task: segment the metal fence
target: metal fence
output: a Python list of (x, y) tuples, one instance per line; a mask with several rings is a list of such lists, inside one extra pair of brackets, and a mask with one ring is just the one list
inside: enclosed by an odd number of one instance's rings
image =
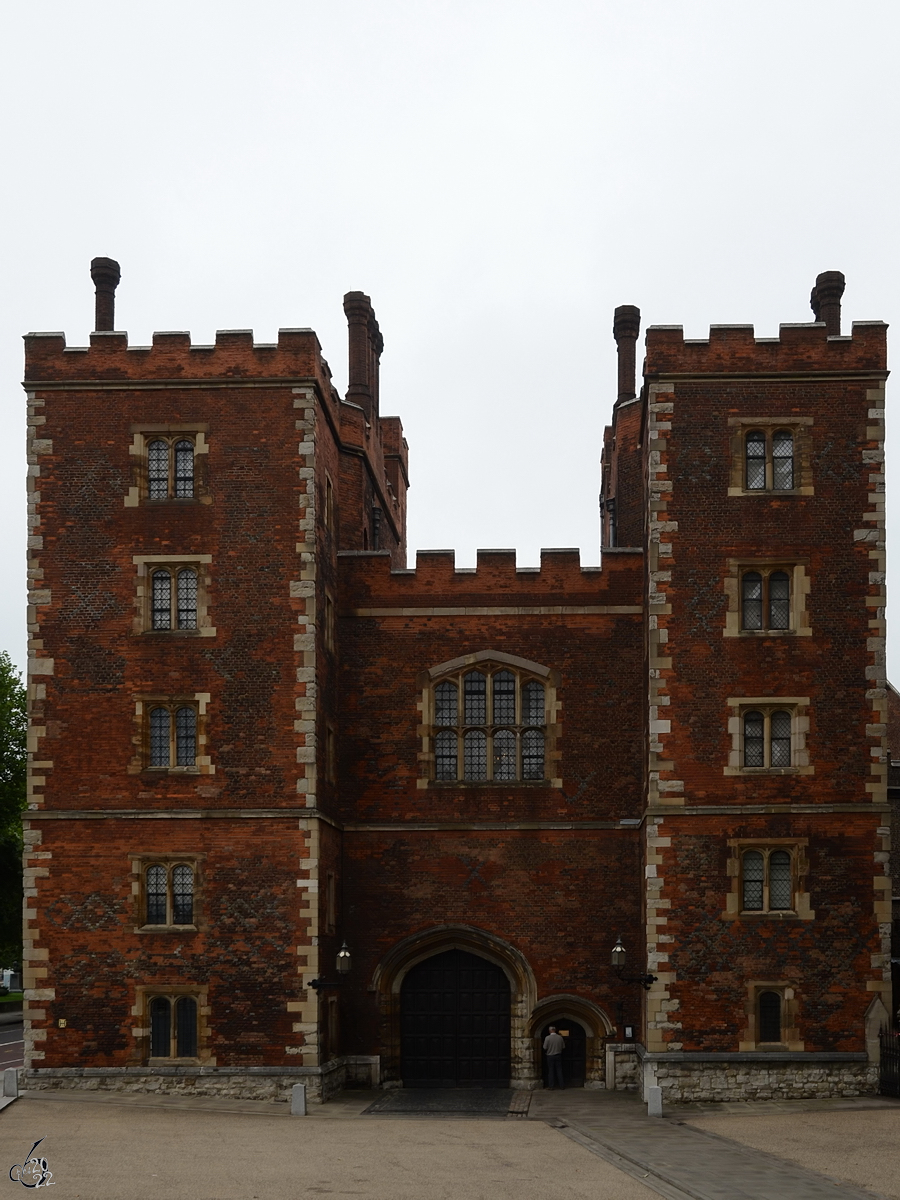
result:
[(879, 1034), (880, 1046), (880, 1083), (879, 1090), (881, 1094), (900, 1097), (900, 1034), (883, 1029)]

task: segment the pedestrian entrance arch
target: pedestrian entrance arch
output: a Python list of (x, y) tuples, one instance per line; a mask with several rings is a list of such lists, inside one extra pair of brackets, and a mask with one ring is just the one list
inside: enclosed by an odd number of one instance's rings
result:
[(562, 1054), (563, 1081), (566, 1087), (583, 1087), (585, 1083), (587, 1034), (580, 1022), (568, 1017), (559, 1017), (548, 1022), (541, 1032), (542, 1060), (542, 1071), (544, 1086), (548, 1085), (547, 1055), (543, 1050), (543, 1043), (553, 1025), (565, 1041), (565, 1048)]

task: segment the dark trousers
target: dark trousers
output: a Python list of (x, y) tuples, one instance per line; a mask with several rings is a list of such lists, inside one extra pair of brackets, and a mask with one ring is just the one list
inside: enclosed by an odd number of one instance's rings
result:
[(561, 1054), (549, 1055), (548, 1053), (547, 1057), (548, 1079), (548, 1087), (552, 1088), (555, 1087), (564, 1088), (562, 1060)]

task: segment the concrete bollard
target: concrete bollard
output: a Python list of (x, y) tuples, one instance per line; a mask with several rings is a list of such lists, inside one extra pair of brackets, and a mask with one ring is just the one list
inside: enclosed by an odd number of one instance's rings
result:
[(3, 1097), (18, 1097), (18, 1073), (16, 1068), (6, 1068), (3, 1073)]
[(647, 1115), (651, 1117), (662, 1117), (662, 1094), (660, 1086), (651, 1086), (646, 1089), (647, 1109)]
[(307, 1116), (306, 1084), (294, 1084), (291, 1090), (290, 1115), (295, 1116)]

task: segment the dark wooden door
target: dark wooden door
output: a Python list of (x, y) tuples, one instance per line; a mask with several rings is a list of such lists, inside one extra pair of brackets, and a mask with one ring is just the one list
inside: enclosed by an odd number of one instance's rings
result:
[[(562, 1055), (564, 1084), (568, 1087), (584, 1087), (586, 1073), (586, 1034), (584, 1029), (579, 1023), (567, 1018), (562, 1017), (552, 1023), (564, 1038), (565, 1048)], [(548, 1083), (546, 1054), (542, 1052), (543, 1078), (545, 1085)], [(541, 1045), (550, 1031), (550, 1027), (548, 1024), (541, 1032)]]
[(415, 966), (406, 976), (401, 991), (402, 1076), (405, 1087), (508, 1087), (510, 1075), (510, 987), (504, 971), (490, 962), (458, 949), (436, 955)]

